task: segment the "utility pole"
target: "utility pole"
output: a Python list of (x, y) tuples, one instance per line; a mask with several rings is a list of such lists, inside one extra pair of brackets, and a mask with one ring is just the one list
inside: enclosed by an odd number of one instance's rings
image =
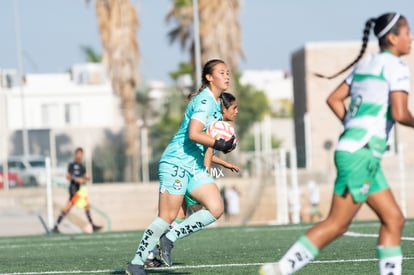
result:
[(199, 15), (198, 4), (198, 0), (193, 0), (193, 18), (194, 38), (195, 63), (196, 79), (196, 87), (200, 87), (201, 85), (201, 54), (200, 43), (199, 22)]
[(26, 120), (25, 99), (23, 77), (23, 69), (22, 50), (22, 46), (20, 30), (19, 4), (19, 0), (14, 0), (15, 27), (16, 41), (16, 45), (18, 68), (17, 67), (18, 75), (18, 83), (20, 90), (21, 103), (22, 129), (22, 140), (23, 154), (26, 158), (29, 154), (29, 140), (27, 127)]

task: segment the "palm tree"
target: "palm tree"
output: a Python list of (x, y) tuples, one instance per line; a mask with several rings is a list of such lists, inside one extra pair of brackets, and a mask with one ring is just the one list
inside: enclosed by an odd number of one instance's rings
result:
[(86, 61), (88, 62), (95, 63), (101, 63), (102, 59), (102, 57), (93, 47), (85, 45), (81, 45), (80, 48), (81, 51), (84, 56)]
[(127, 147), (128, 165), (127, 178), (131, 181), (138, 181), (139, 177), (139, 164), (138, 151), (139, 145), (135, 99), (138, 79), (138, 62), (139, 56), (137, 38), (137, 30), (139, 24), (135, 7), (131, 4), (129, 0), (96, 0), (96, 11), (99, 30), (103, 48), (103, 54), (102, 61), (106, 68), (115, 93), (121, 100), (121, 107), (125, 125), (124, 132), (124, 136)]
[[(199, 0), (200, 30), (200, 35), (201, 61), (203, 63), (212, 58), (219, 58), (225, 60), (232, 71), (237, 72), (239, 64), (239, 58), (244, 56), (241, 46), (241, 34), (239, 21), (240, 9), (240, 0)], [(183, 50), (189, 50), (191, 53), (192, 61), (194, 61), (194, 57), (193, 22), (192, 0), (173, 0), (172, 6), (166, 16), (167, 22), (175, 21), (175, 25), (168, 35), (171, 43), (178, 42)]]

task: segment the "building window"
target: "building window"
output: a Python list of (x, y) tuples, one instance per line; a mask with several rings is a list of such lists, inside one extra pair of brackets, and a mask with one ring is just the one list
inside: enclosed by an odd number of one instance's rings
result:
[(65, 104), (65, 110), (64, 108), (65, 114), (65, 124), (68, 125), (78, 125), (80, 122), (80, 104), (78, 103), (71, 103), (69, 104)]
[(44, 104), (41, 106), (42, 118), (42, 126), (50, 128), (58, 126), (58, 108), (57, 104)]

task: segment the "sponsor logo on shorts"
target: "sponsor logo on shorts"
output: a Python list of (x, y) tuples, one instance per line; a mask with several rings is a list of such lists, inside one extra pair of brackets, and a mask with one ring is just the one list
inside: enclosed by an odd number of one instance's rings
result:
[(211, 174), (210, 172), (211, 176), (213, 176), (215, 178), (217, 178), (224, 177), (224, 173), (222, 168), (217, 168), (213, 167), (212, 169), (211, 167)]
[(370, 182), (368, 181), (366, 181), (360, 189), (360, 193), (364, 195), (368, 194), (370, 187)]
[(182, 189), (182, 184), (180, 180), (178, 179), (176, 179), (173, 186), (174, 188), (174, 189), (178, 190)]
[(210, 174), (207, 169), (203, 170), (198, 170), (194, 169), (194, 177), (196, 180), (199, 176), (200, 177), (210, 176), (216, 179), (220, 178), (225, 176), (224, 173), (223, 169), (219, 167), (212, 167), (210, 170)]

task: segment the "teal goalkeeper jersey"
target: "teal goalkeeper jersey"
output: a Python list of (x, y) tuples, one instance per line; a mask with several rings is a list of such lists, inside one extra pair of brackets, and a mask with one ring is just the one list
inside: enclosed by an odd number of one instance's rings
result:
[(198, 95), (194, 96), (188, 104), (182, 121), (179, 129), (172, 139), (161, 157), (160, 162), (165, 162), (178, 165), (180, 167), (190, 172), (194, 171), (194, 169), (203, 168), (204, 166), (204, 157), (205, 147), (190, 140), (188, 133), (190, 121), (196, 119), (204, 124), (204, 132), (208, 128), (211, 123), (215, 121), (222, 120), (221, 105), (219, 100), (216, 100), (209, 88), (204, 88)]

